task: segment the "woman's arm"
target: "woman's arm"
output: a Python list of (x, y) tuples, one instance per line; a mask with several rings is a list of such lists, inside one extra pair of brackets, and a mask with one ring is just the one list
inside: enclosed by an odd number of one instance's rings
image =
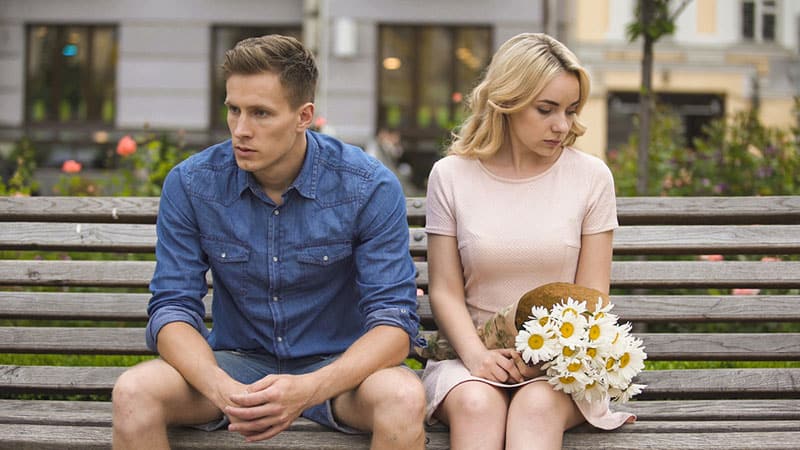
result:
[(523, 378), (513, 360), (513, 351), (508, 349), (488, 350), (480, 339), (467, 309), (465, 299), (463, 272), (456, 238), (451, 236), (428, 234), (429, 295), (432, 311), (440, 331), (447, 337), (456, 352), (473, 375), (500, 382), (521, 382)]
[(581, 239), (581, 249), (575, 279), (575, 284), (596, 289), (607, 294), (610, 289), (610, 277), (611, 273), (613, 230), (589, 235), (583, 235)]

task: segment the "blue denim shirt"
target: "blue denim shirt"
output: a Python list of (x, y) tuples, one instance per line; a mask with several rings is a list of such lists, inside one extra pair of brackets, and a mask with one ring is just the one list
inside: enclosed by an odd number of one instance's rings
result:
[[(286, 359), (343, 352), (366, 331), (380, 324), (400, 327), (412, 337), (417, 336), (419, 320), (416, 311), (415, 267), (410, 257), (405, 199), (401, 186), (391, 172), (360, 149), (330, 137), (308, 131), (307, 152), (299, 175), (283, 195), (283, 204), (278, 206), (265, 194), (251, 173), (238, 169), (230, 141), (214, 145), (174, 167), (164, 182), (157, 223), (156, 269), (150, 285), (149, 320), (146, 334), (147, 346), (155, 352), (158, 333), (165, 324), (181, 320), (193, 326), (205, 336), (212, 348), (264, 352)], [(213, 280), (213, 329), (209, 332), (203, 321), (205, 310), (202, 300), (207, 293), (206, 272), (211, 269)]]

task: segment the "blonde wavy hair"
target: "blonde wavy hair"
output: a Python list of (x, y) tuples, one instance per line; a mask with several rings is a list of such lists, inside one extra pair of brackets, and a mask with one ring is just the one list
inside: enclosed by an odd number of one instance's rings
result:
[[(526, 108), (558, 74), (565, 72), (575, 74), (579, 80), (580, 96), (576, 112), (580, 113), (588, 98), (590, 86), (589, 76), (576, 57), (564, 44), (546, 34), (538, 33), (522, 33), (506, 41), (493, 56), (482, 81), (473, 89), (466, 101), (470, 114), (453, 136), (447, 153), (481, 159), (491, 156), (499, 150), (508, 134), (508, 115)], [(576, 118), (563, 142), (564, 146), (572, 145), (578, 136), (582, 136), (587, 128)]]

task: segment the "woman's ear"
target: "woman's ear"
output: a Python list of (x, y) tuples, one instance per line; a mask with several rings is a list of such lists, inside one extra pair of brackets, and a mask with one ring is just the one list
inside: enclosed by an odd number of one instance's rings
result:
[(312, 123), (314, 115), (315, 109), (314, 103), (308, 102), (301, 106), (298, 110), (298, 118), (297, 127), (298, 131), (304, 131), (310, 127)]

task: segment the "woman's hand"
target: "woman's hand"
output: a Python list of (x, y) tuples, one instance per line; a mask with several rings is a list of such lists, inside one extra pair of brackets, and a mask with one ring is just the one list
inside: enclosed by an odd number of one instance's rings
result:
[(525, 378), (515, 361), (515, 354), (518, 359), (518, 354), (515, 350), (509, 349), (495, 349), (491, 350), (486, 350), (471, 357), (472, 358), (462, 360), (472, 375), (492, 381), (509, 384), (522, 382)]
[(537, 377), (544, 374), (544, 373), (541, 369), (539, 364), (534, 365), (530, 365), (524, 362), (521, 355), (518, 351), (513, 350), (514, 356), (514, 361), (523, 378), (527, 380)]

